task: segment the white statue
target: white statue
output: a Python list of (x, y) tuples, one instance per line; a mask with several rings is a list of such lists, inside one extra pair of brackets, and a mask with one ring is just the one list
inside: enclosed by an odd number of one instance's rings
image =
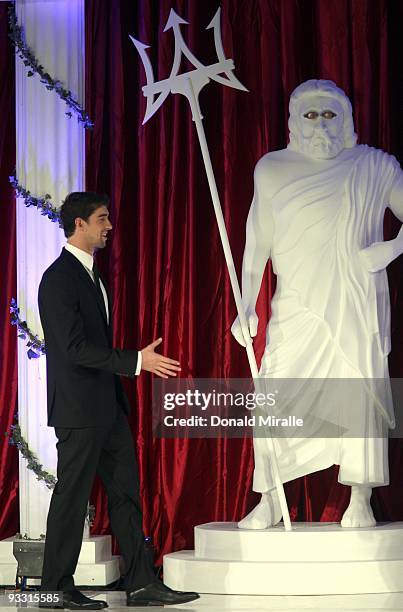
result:
[[(266, 154), (256, 165), (254, 176), (254, 196), (247, 222), (242, 277), (242, 298), (252, 338), (256, 334), (258, 321), (255, 307), (267, 261), (270, 257), (278, 286), (271, 302), (272, 315), (268, 326), (266, 348), (261, 365), (260, 376), (268, 378), (389, 378), (387, 359), (390, 348), (390, 308), (386, 266), (403, 251), (403, 231), (393, 240), (383, 242), (383, 222), (386, 206), (403, 222), (403, 173), (394, 157), (372, 147), (356, 144), (350, 100), (332, 81), (310, 79), (295, 89), (290, 100), (290, 142), (287, 148)], [(390, 404), (377, 409), (373, 405), (362, 410), (363, 434), (361, 438), (274, 438), (281, 479), (285, 482), (336, 464), (340, 466), (339, 482), (351, 486), (351, 500), (341, 522), (343, 527), (367, 527), (375, 525), (370, 499), (373, 487), (388, 484), (387, 438), (369, 435), (394, 425), (393, 409)], [(266, 438), (254, 438), (255, 467), (253, 489), (262, 493), (261, 501), (237, 526), (247, 529), (264, 529), (281, 521), (281, 511), (271, 472)], [(245, 345), (240, 325), (237, 318), (231, 329), (238, 342)]]

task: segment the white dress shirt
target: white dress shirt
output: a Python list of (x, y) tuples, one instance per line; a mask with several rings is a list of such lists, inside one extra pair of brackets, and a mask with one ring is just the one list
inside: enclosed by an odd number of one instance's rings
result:
[[(66, 242), (65, 249), (77, 258), (86, 270), (90, 276), (93, 282), (95, 283), (93, 268), (94, 264), (94, 259), (92, 255), (73, 245)], [(109, 315), (108, 300), (106, 290), (100, 278), (100, 284), (101, 290), (103, 295), (108, 325), (109, 323)], [(142, 356), (141, 351), (138, 351), (138, 360), (135, 374), (138, 375), (140, 374), (142, 362)]]

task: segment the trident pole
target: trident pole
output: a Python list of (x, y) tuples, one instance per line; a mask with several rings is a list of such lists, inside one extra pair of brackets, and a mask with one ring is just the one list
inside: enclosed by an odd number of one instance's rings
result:
[[(147, 106), (143, 124), (154, 114), (163, 103), (170, 92), (184, 94), (188, 99), (196, 128), (222, 244), (238, 315), (246, 346), (247, 355), (255, 387), (259, 378), (257, 363), (243, 305), (240, 289), (227, 233), (214, 174), (198, 101), (198, 96), (202, 88), (212, 79), (224, 85), (245, 91), (246, 89), (236, 78), (232, 72), (234, 68), (233, 61), (225, 58), (221, 39), (219, 8), (207, 29), (213, 28), (218, 62), (209, 66), (203, 65), (188, 48), (181, 34), (180, 24), (187, 24), (172, 8), (164, 31), (173, 28), (175, 40), (174, 60), (170, 77), (155, 83), (151, 63), (145, 51), (148, 46), (130, 36), (141, 57), (147, 78), (147, 85), (142, 88), (147, 100)], [(270, 428), (268, 428), (268, 445), (273, 477), (279, 499), (285, 529), (290, 532), (292, 528), (282, 480), (280, 476), (274, 444)], [(193, 65), (196, 70), (177, 75), (182, 53)], [(224, 72), (227, 78), (221, 76)]]
[[(201, 115), (193, 87), (191, 78), (186, 78), (186, 91), (192, 113), (192, 118), (195, 124), (206, 172), (209, 186), (222, 244), (238, 315), (245, 341), (247, 355), (253, 379), (259, 378), (259, 374), (252, 339), (250, 335), (242, 300), (240, 289), (229, 241), (221, 206), (214, 173)], [(270, 428), (268, 428), (268, 440), (273, 476), (279, 498), (285, 529), (288, 531), (292, 530), (288, 507), (279, 471), (278, 464)]]

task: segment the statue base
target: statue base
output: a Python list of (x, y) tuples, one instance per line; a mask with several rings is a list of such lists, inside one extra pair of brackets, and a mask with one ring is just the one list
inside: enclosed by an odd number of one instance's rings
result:
[(193, 590), (201, 593), (245, 595), (327, 595), (401, 592), (402, 588), (403, 564), (403, 522), (379, 524), (375, 528), (353, 529), (342, 528), (339, 523), (301, 523), (293, 523), (293, 531), (286, 532), (282, 524), (266, 530), (239, 530), (236, 523), (208, 523), (195, 527), (195, 550), (172, 553), (164, 556), (164, 581), (169, 587), (179, 590)]

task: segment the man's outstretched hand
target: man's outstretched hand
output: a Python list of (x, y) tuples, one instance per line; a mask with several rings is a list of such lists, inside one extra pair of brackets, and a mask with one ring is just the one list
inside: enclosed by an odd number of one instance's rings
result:
[(142, 363), (141, 367), (142, 369), (153, 373), (163, 378), (167, 378), (170, 376), (176, 376), (181, 368), (179, 362), (164, 356), (155, 352), (155, 348), (162, 343), (162, 338), (159, 338), (141, 350), (142, 356)]

